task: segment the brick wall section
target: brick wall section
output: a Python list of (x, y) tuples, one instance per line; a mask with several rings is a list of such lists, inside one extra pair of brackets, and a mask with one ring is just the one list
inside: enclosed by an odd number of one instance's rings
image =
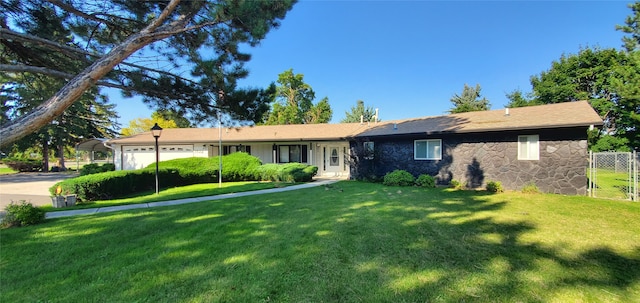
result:
[[(442, 136), (435, 135), (418, 137), (390, 138), (368, 138), (375, 142), (375, 155), (373, 160), (359, 160), (359, 165), (352, 170), (352, 176), (358, 178), (373, 174), (379, 177), (396, 169), (404, 169), (416, 176), (427, 173), (436, 177), (439, 184), (445, 185), (454, 178), (471, 188), (485, 187), (488, 181), (500, 181), (506, 190), (521, 190), (525, 185), (534, 184), (543, 192), (573, 195), (585, 195), (587, 187), (586, 169), (588, 164), (586, 129), (579, 129), (561, 129), (537, 131), (472, 134), (458, 134)], [(443, 139), (443, 153), (442, 160), (413, 160), (413, 141), (417, 139)], [(536, 161), (517, 159), (517, 135), (539, 135), (540, 158)], [(352, 142), (352, 154), (357, 155), (357, 150), (360, 144)]]

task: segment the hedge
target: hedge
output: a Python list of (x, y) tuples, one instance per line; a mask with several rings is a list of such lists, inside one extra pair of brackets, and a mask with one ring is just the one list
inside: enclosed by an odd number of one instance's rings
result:
[[(87, 175), (61, 181), (49, 189), (53, 196), (56, 190), (59, 185), (63, 195), (76, 194), (79, 201), (89, 201), (119, 198), (143, 191), (155, 189), (155, 163), (143, 169), (126, 171), (112, 171)], [(234, 153), (222, 157), (223, 171), (222, 178), (224, 182), (247, 181), (262, 181), (309, 182), (317, 172), (317, 167), (298, 163), (261, 165), (260, 159), (244, 153)], [(192, 157), (164, 161), (159, 163), (159, 173), (160, 187), (165, 188), (203, 183), (218, 182), (219, 157), (208, 158)]]
[(43, 166), (43, 160), (25, 159), (20, 159), (12, 158), (10, 159), (3, 159), (3, 163), (12, 169), (19, 172), (37, 172), (42, 170)]
[(303, 182), (309, 182), (317, 174), (318, 166), (310, 166), (305, 164), (295, 163), (289, 163), (287, 164), (266, 164), (257, 168), (257, 175), (259, 179), (264, 181)]
[(92, 164), (88, 164), (84, 165), (80, 171), (81, 176), (111, 171), (115, 171), (115, 164), (111, 163), (105, 163), (101, 165), (96, 163), (90, 163)]

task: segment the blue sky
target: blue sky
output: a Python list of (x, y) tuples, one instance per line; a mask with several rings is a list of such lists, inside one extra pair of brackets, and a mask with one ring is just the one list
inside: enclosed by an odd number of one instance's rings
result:
[[(480, 83), (482, 96), (490, 101), (492, 109), (502, 109), (508, 101), (504, 94), (517, 89), (527, 92), (531, 91), (530, 77), (550, 68), (552, 61), (558, 60), (562, 54), (576, 54), (581, 47), (621, 48), (622, 33), (615, 30), (615, 25), (622, 24), (631, 11), (627, 6), (629, 1), (353, 1), (302, 1), (294, 6), (279, 28), (270, 32), (258, 47), (245, 49), (252, 54), (252, 60), (246, 65), (251, 75), (239, 82), (242, 87), (265, 87), (276, 80), (279, 73), (292, 68), (295, 73), (304, 75), (304, 81), (312, 87), (316, 94), (316, 102), (327, 96), (334, 113), (332, 123), (338, 123), (358, 100), (363, 100), (367, 106), (379, 109), (382, 121), (445, 114), (452, 106), (450, 99), (455, 94), (460, 94), (465, 83), (474, 86)], [(121, 117), (118, 121), (125, 127), (131, 119), (150, 116), (152, 111), (139, 101), (112, 96)]]

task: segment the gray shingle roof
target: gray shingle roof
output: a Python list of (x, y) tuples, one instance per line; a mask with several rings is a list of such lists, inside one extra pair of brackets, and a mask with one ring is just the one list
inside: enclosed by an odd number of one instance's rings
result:
[(542, 129), (566, 127), (588, 126), (592, 125), (599, 126), (603, 124), (602, 120), (589, 104), (585, 101), (579, 101), (517, 108), (510, 108), (506, 115), (506, 109), (485, 111), (469, 112), (465, 113), (391, 121), (376, 126), (359, 134), (358, 136), (385, 136), (397, 134), (428, 134), (461, 133), (514, 130), (533, 129)]

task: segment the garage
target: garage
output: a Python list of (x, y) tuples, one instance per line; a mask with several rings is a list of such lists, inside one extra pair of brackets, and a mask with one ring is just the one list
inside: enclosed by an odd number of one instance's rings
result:
[[(138, 169), (146, 167), (155, 162), (155, 146), (122, 146), (121, 169), (126, 170)], [(193, 145), (168, 145), (159, 147), (159, 161), (165, 161), (174, 159), (191, 157), (195, 156)]]

